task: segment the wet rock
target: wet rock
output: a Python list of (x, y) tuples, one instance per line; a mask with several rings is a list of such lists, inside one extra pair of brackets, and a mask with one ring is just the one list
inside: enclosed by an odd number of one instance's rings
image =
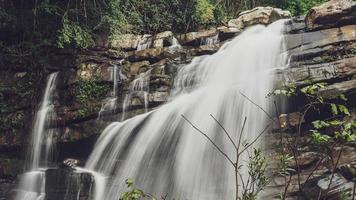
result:
[(356, 20), (356, 1), (350, 0), (332, 0), (319, 6), (312, 8), (308, 13), (305, 20), (306, 26), (308, 30), (323, 29), (333, 27), (338, 27), (342, 25), (350, 24), (354, 24)]
[(68, 168), (59, 168), (57, 169), (50, 169), (46, 170), (46, 181), (45, 185), (46, 195), (45, 200), (64, 200), (62, 199), (71, 200), (86, 200), (90, 197), (91, 189), (94, 179), (91, 174), (87, 173), (78, 172)]
[(300, 112), (295, 112), (293, 113), (286, 114), (282, 114), (279, 116), (279, 120), (281, 128), (294, 127), (298, 126), (300, 123), (302, 115)]
[(305, 24), (305, 17), (303, 16), (297, 16), (299, 17), (294, 17), (289, 21), (286, 23), (285, 28), (286, 26), (285, 31), (289, 34), (294, 34), (301, 33), (305, 32), (306, 27)]
[(340, 167), (340, 173), (346, 178), (351, 181), (356, 181), (356, 162), (352, 162), (352, 163)]
[[(320, 81), (324, 81), (335, 78), (343, 78), (352, 76), (356, 74), (356, 57), (352, 57), (332, 62), (313, 65), (306, 65), (298, 67), (281, 70), (276, 73), (277, 77), (276, 76), (276, 81), (281, 83), (282, 82), (294, 83), (298, 85), (303, 84), (305, 80), (311, 80), (314, 82)], [(340, 85), (334, 86), (334, 88), (338, 88), (342, 91), (343, 90), (348, 90), (353, 88), (354, 80)]]
[(71, 158), (69, 158), (65, 159), (62, 163), (62, 165), (63, 167), (74, 168), (76, 167), (81, 163), (80, 160), (75, 159)]
[(153, 43), (153, 47), (156, 48), (161, 48), (165, 47), (170, 46), (173, 44), (173, 40), (172, 42), (174, 36), (172, 32), (170, 31), (164, 31), (166, 32), (162, 32), (155, 35), (154, 38), (155, 38)]
[[(353, 183), (345, 179), (344, 177), (337, 173), (333, 174), (335, 175), (329, 174), (325, 174), (321, 176), (311, 179), (306, 183), (305, 183), (303, 192), (305, 196), (309, 199), (324, 199), (325, 196), (329, 200), (333, 200), (342, 199), (341, 197), (351, 192), (353, 187)], [(329, 187), (330, 184), (330, 189)]]
[(319, 31), (309, 32), (297, 34), (290, 34), (286, 35), (286, 40), (287, 42), (286, 47), (289, 52), (292, 56), (292, 60), (299, 60), (296, 58), (305, 59), (310, 58), (309, 54), (315, 54), (319, 55), (325, 51), (325, 47), (326, 48), (330, 47), (327, 45), (336, 45), (340, 43), (354, 42), (356, 39), (355, 31), (356, 29), (356, 25), (350, 25), (339, 28), (335, 28)]
[(301, 170), (304, 170), (316, 165), (320, 160), (321, 159), (323, 159), (324, 155), (320, 155), (319, 153), (313, 152), (305, 152), (298, 156), (296, 160), (297, 160), (298, 166), (297, 166), (294, 160), (292, 160), (289, 167), (294, 169), (298, 169), (299, 166), (300, 171)]
[(238, 30), (242, 30), (249, 26), (259, 24), (267, 25), (271, 23), (280, 19), (288, 18), (292, 15), (289, 11), (285, 11), (277, 8), (267, 7), (257, 7), (253, 9), (248, 11), (246, 11), (241, 13), (238, 18), (230, 20), (227, 25), (231, 28), (237, 28)]
[(155, 63), (163, 59), (168, 58), (173, 59), (180, 56), (179, 52), (170, 51), (170, 49), (168, 48), (149, 48), (151, 49), (147, 49), (139, 51), (135, 51), (127, 52), (127, 59), (131, 62), (149, 61), (151, 63)]
[(152, 93), (149, 94), (149, 102), (158, 103), (163, 103), (167, 101), (169, 97), (169, 93), (167, 92), (157, 92), (159, 91)]
[(84, 80), (88, 80), (99, 79), (102, 81), (112, 81), (113, 66), (105, 66), (95, 63), (82, 63), (80, 66), (78, 71), (77, 72), (76, 80), (80, 79)]
[(140, 62), (134, 62), (129, 64), (130, 71), (130, 75), (134, 76), (139, 74), (140, 73), (140, 69), (141, 67), (150, 65), (150, 62), (148, 61), (142, 61)]
[(111, 39), (109, 42), (109, 48), (116, 49), (121, 49), (125, 51), (136, 50), (142, 50), (142, 48), (150, 48), (152, 45), (153, 41), (153, 36), (148, 34), (142, 35), (127, 34), (123, 34), (121, 35), (113, 35), (112, 34)]
[(341, 94), (354, 93), (352, 92), (356, 91), (356, 79), (352, 79), (354, 80), (339, 82), (341, 83), (336, 83), (328, 86), (322, 89), (318, 92), (320, 96), (324, 97), (325, 98), (329, 98), (329, 99), (338, 97)]
[(240, 32), (242, 31), (237, 28), (231, 27), (221, 26), (217, 28), (217, 29), (219, 33), (219, 39), (220, 41), (224, 41), (231, 38), (235, 37), (237, 34), (242, 33)]
[(194, 56), (209, 55), (213, 54), (219, 50), (220, 46), (219, 44), (216, 44), (212, 45), (203, 45), (193, 48), (189, 49), (189, 51), (190, 55)]
[(178, 35), (177, 38), (180, 44), (185, 45), (193, 46), (197, 46), (200, 45), (202, 39), (217, 35), (218, 33), (217, 29), (213, 28), (212, 29), (201, 31), (195, 32), (191, 32), (184, 34)]

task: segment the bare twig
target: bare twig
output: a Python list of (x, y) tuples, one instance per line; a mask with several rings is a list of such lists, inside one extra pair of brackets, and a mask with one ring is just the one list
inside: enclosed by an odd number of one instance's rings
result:
[(237, 150), (237, 147), (235, 143), (228, 132), (227, 131), (221, 123), (211, 114), (210, 115), (215, 121), (223, 130), (225, 134), (226, 134), (230, 141), (232, 143), (236, 150)]
[(240, 132), (238, 144), (237, 151), (238, 153), (241, 144), (243, 132), (246, 124), (247, 118), (246, 116), (244, 119), (244, 120), (242, 128)]
[(325, 200), (327, 199), (328, 193), (329, 193), (332, 182), (335, 175), (336, 170), (340, 160), (342, 154), (343, 148), (343, 146), (341, 146), (341, 149), (339, 153), (335, 164), (333, 168), (329, 184), (324, 197)]
[(223, 150), (216, 144), (215, 143), (215, 142), (211, 140), (211, 138), (197, 127), (183, 115), (181, 115), (183, 118), (185, 120), (196, 130), (209, 140), (209, 142), (224, 156), (234, 167), (235, 165), (235, 164)]
[(241, 92), (239, 92), (240, 94), (250, 102), (256, 106), (260, 109), (272, 120), (273, 120), (273, 117), (263, 108), (259, 105), (253, 101), (251, 99)]
[(255, 143), (268, 129), (273, 123), (272, 121), (271, 123), (269, 123), (255, 139), (245, 147), (242, 151), (238, 153), (240, 155)]

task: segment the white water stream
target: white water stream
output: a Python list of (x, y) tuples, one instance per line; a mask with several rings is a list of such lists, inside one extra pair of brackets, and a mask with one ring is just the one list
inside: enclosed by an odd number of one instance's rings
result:
[[(144, 191), (159, 197), (167, 195), (167, 199), (209, 200), (228, 199), (233, 199), (235, 182), (233, 169), (224, 157), (200, 134), (181, 118), (183, 114), (203, 131), (232, 158), (236, 157), (233, 147), (228, 139), (210, 116), (210, 113), (220, 121), (236, 142), (242, 127), (243, 119), (247, 117), (244, 137), (242, 139), (252, 142), (267, 124), (267, 119), (263, 112), (240, 94), (242, 93), (267, 110), (270, 105), (265, 97), (272, 87), (273, 81), (269, 73), (274, 68), (280, 68), (286, 66), (286, 57), (282, 32), (284, 21), (280, 20), (266, 27), (259, 25), (248, 29), (226, 45), (213, 55), (196, 58), (189, 64), (178, 69), (178, 73), (175, 79), (174, 88), (169, 102), (154, 111), (120, 122), (114, 122), (105, 129), (98, 140), (92, 153), (85, 167), (87, 171), (95, 172), (96, 185), (101, 185), (95, 189), (95, 200), (119, 200), (120, 193), (126, 190), (125, 179), (132, 178), (136, 186)], [(247, 162), (247, 156), (243, 155), (242, 160)]]
[(27, 159), (26, 164), (29, 168), (29, 170), (21, 176), (19, 186), (17, 191), (16, 200), (43, 200), (45, 195), (45, 170), (53, 160), (53, 148), (55, 129), (47, 128), (48, 123), (55, 118), (54, 105), (53, 101), (53, 97), (56, 87), (56, 81), (58, 73), (51, 73), (48, 78), (44, 94), (40, 107), (36, 114), (35, 118), (35, 122), (32, 131), (31, 136), (31, 140), (29, 146), (29, 150)]
[(134, 104), (135, 104), (134, 99), (139, 99), (140, 103), (137, 104), (139, 104), (143, 103), (145, 111), (146, 113), (148, 110), (149, 96), (149, 86), (151, 74), (151, 70), (149, 70), (136, 76), (136, 78), (131, 82), (127, 93), (124, 100), (122, 110), (122, 116), (121, 121), (125, 120), (126, 114), (126, 113), (130, 107)]

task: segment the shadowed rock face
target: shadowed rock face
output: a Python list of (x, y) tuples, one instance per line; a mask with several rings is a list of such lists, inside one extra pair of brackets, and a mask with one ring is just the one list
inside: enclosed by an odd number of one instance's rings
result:
[(93, 182), (93, 178), (91, 174), (87, 173), (83, 173), (77, 172), (72, 169), (68, 168), (60, 168), (58, 169), (48, 169), (46, 172), (46, 182), (45, 186), (46, 190), (46, 195), (45, 200), (78, 200), (76, 199), (83, 200), (88, 200), (90, 195)]

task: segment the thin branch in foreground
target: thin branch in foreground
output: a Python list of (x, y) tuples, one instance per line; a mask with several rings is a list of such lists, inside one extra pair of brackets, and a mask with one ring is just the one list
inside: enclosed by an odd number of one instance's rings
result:
[(241, 143), (243, 132), (246, 124), (247, 118), (246, 116), (244, 119), (243, 125), (240, 132), (239, 139), (238, 143), (237, 152), (238, 153)]
[(256, 106), (260, 109), (272, 120), (273, 120), (273, 117), (263, 108), (259, 105), (253, 101), (251, 99), (241, 92), (239, 92), (243, 97)]
[(222, 124), (211, 114), (210, 115), (215, 121), (223, 130), (224, 132), (227, 136), (232, 144), (235, 148), (236, 150), (238, 149), (235, 143), (231, 137), (230, 135)]
[(182, 114), (183, 119), (187, 121), (194, 129), (200, 133), (209, 140), (209, 142), (224, 156), (234, 167), (235, 165), (235, 164), (224, 151), (222, 151), (220, 147), (216, 144), (215, 143), (215, 142), (211, 140), (211, 138), (197, 127)]
[(273, 121), (267, 125), (254, 140), (245, 147), (242, 151), (237, 154), (240, 155), (255, 143), (268, 129), (273, 123), (275, 121)]

